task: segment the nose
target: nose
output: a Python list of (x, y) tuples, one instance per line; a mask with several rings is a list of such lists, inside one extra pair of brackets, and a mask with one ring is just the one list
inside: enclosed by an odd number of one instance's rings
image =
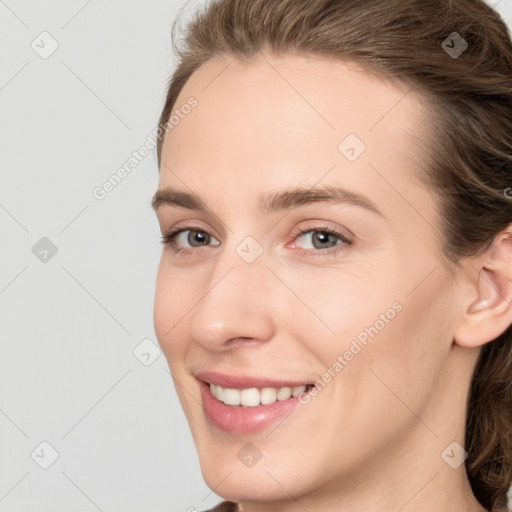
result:
[(272, 315), (274, 294), (275, 284), (271, 279), (272, 275), (265, 263), (265, 259), (262, 255), (252, 263), (245, 262), (234, 250), (230, 251), (225, 249), (223, 254), (218, 256), (208, 279), (200, 284), (200, 296), (188, 319), (191, 338), (211, 351), (228, 350), (241, 341), (266, 342), (272, 338), (275, 327), (275, 320)]

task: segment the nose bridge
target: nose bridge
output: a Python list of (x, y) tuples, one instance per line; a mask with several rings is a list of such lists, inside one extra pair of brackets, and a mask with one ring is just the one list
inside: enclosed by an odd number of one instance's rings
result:
[(262, 247), (253, 239), (244, 240), (236, 246), (227, 246), (216, 258), (202, 295), (191, 312), (190, 323), (191, 336), (198, 342), (212, 349), (221, 347), (232, 339), (243, 338), (264, 341), (272, 337), (274, 322), (272, 315), (272, 294), (269, 289), (270, 277)]

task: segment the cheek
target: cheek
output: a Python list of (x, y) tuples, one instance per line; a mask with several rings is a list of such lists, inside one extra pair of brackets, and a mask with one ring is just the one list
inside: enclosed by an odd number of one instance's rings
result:
[(383, 275), (371, 275), (367, 272), (349, 271), (341, 268), (328, 271), (324, 269), (315, 269), (298, 278), (288, 280), (290, 287), (301, 300), (289, 299), (288, 304), (288, 315), (297, 325), (297, 332), (309, 333), (313, 336), (304, 336), (304, 341), (320, 358), (326, 366), (330, 366), (338, 355), (349, 349), (353, 340), (358, 340), (363, 347), (377, 332), (379, 337), (399, 315), (395, 309), (401, 309), (395, 294), (389, 292), (390, 283), (383, 280)]
[[(323, 270), (289, 282), (298, 296), (303, 298), (310, 312), (299, 301), (295, 301), (291, 315), (296, 335), (323, 366), (343, 375), (345, 393), (350, 389), (355, 393), (360, 385), (367, 391), (361, 395), (371, 397), (381, 388), (385, 392), (386, 388), (370, 370), (374, 370), (392, 389), (401, 390), (408, 396), (412, 390), (427, 390), (440, 371), (451, 346), (451, 334), (453, 315), (453, 302), (449, 283), (440, 269), (415, 289), (419, 281), (435, 266), (423, 265), (415, 273), (409, 264), (409, 276), (392, 267), (378, 272), (359, 271), (327, 273)], [(339, 355), (343, 358), (342, 366), (336, 363)]]
[(170, 365), (186, 348), (181, 340), (187, 340), (184, 330), (186, 326), (186, 309), (183, 307), (190, 302), (188, 297), (190, 288), (184, 285), (180, 280), (175, 278), (163, 256), (158, 270), (155, 293), (153, 320), (155, 332), (160, 345)]
[(359, 395), (369, 397), (379, 397), (377, 402), (391, 424), (399, 417), (406, 422), (409, 414), (403, 403), (418, 414), (424, 409), (437, 391), (442, 378), (443, 372), (449, 358), (452, 341), (453, 305), (451, 292), (441, 273), (409, 295), (403, 294), (398, 299), (403, 308), (376, 337), (371, 339), (359, 358), (361, 365), (357, 370), (359, 377), (365, 377), (361, 382), (362, 389)]

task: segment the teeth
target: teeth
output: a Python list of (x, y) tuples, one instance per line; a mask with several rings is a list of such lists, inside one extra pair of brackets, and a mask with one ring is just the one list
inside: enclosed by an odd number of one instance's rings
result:
[(292, 388), (292, 395), (293, 397), (297, 396), (305, 391), (306, 391), (306, 386), (296, 386)]
[(243, 406), (252, 407), (271, 404), (277, 401), (282, 401), (291, 397), (295, 397), (307, 390), (305, 385), (300, 386), (276, 388), (266, 387), (261, 389), (251, 388), (241, 390), (237, 389), (224, 388), (210, 383), (210, 389), (213, 396), (227, 405), (236, 406), (242, 405)]
[(260, 391), (254, 387), (249, 389), (244, 389), (239, 391), (240, 397), (240, 404), (247, 406), (255, 406), (260, 404)]
[(241, 394), (239, 390), (235, 389), (231, 389), (225, 388), (227, 389), (223, 389), (223, 400), (225, 404), (229, 405), (236, 406), (240, 405)]
[(218, 400), (223, 401), (223, 388), (220, 388), (222, 387), (211, 384), (210, 385), (210, 389), (212, 393)]
[(282, 387), (277, 393), (277, 400), (285, 400), (291, 397), (292, 391), (293, 390), (289, 387)]
[(261, 390), (260, 395), (260, 401), (262, 405), (266, 405), (271, 404), (277, 401), (277, 393), (275, 388), (271, 388), (267, 387)]

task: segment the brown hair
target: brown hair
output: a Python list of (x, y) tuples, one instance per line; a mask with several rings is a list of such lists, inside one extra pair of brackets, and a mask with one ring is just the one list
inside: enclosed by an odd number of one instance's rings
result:
[[(423, 178), (438, 192), (442, 225), (443, 254), (455, 268), (461, 258), (477, 254), (491, 244), (495, 236), (512, 222), (511, 195), (505, 192), (512, 187), (512, 45), (507, 27), (499, 15), (482, 0), (216, 0), (196, 15), (187, 26), (183, 47), (174, 46), (180, 60), (170, 82), (159, 126), (165, 126), (185, 83), (197, 68), (214, 56), (224, 55), (246, 60), (265, 50), (277, 56), (292, 53), (353, 60), (385, 78), (399, 80), (416, 88), (426, 98), (430, 124), (429, 137), (417, 140), (428, 152)], [(510, 326), (501, 336), (483, 346), (474, 373), (467, 406), (465, 447), (468, 453), (466, 469), (474, 494), (484, 507), (494, 511), (506, 509), (506, 492), (512, 482), (512, 329)], [(467, 42), (467, 48), (459, 55), (450, 52), (450, 48), (457, 48), (455, 32)], [(157, 149), (159, 167), (163, 140), (159, 139)]]

